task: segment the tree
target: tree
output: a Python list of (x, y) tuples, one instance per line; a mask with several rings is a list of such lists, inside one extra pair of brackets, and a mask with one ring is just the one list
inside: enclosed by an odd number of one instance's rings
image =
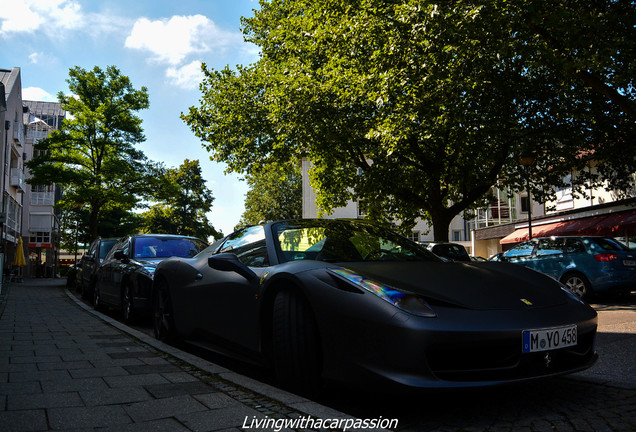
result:
[[(579, 65), (584, 64), (610, 87), (633, 100), (633, 75), (623, 66), (633, 59), (633, 46), (618, 37), (596, 41), (602, 46), (593, 53), (575, 49), (585, 43), (584, 35), (569, 34), (550, 20), (537, 19), (536, 12), (548, 7), (537, 1), (439, 2), (416, 0), (264, 0), (254, 17), (243, 20), (245, 37), (261, 49), (260, 61), (250, 66), (217, 71), (202, 67), (206, 76), (200, 107), (194, 107), (182, 118), (205, 143), (214, 160), (226, 162), (231, 170), (253, 174), (269, 163), (307, 157), (315, 165), (309, 176), (317, 193), (317, 204), (327, 211), (352, 199), (363, 199), (371, 219), (398, 220), (409, 228), (419, 216), (432, 222), (435, 240), (448, 240), (448, 223), (460, 212), (481, 206), (487, 192), (499, 180), (517, 189), (523, 188), (527, 175), (533, 176), (533, 197), (546, 200), (555, 190), (542, 185), (562, 185), (564, 176), (573, 171), (583, 172), (591, 157), (598, 161), (611, 185), (626, 186), (624, 179), (635, 170), (634, 122), (620, 105), (581, 78)], [(550, 13), (569, 18), (569, 27), (592, 22), (597, 29), (607, 15), (594, 15), (591, 2), (550, 3)], [(561, 45), (546, 42), (537, 30), (539, 22), (556, 40), (567, 39), (567, 55), (581, 63), (565, 64), (560, 54)], [(520, 165), (519, 157), (531, 152), (537, 161), (529, 172)], [(575, 187), (575, 192), (583, 192), (583, 183), (602, 182), (598, 176), (586, 175)], [(612, 70), (620, 70), (620, 86), (614, 86)], [(632, 55), (618, 66), (616, 59)], [(607, 2), (608, 8), (620, 2)]]
[(265, 166), (262, 170), (256, 171), (246, 176), (246, 180), (249, 186), (245, 201), (245, 209), (238, 226), (254, 225), (264, 220), (294, 219), (302, 217), (302, 179), (299, 163), (280, 164), (276, 163)]
[(159, 202), (151, 207), (149, 211), (144, 214), (144, 230), (148, 232), (174, 234), (194, 236), (206, 240), (210, 237), (217, 239), (223, 236), (217, 231), (209, 221), (206, 214), (211, 210), (214, 199), (211, 192), (206, 186), (206, 182), (203, 178), (200, 165), (198, 160), (191, 161), (187, 159), (177, 168), (172, 168), (167, 170), (157, 191), (156, 198)]
[(134, 146), (144, 141), (142, 120), (134, 113), (149, 106), (147, 89), (143, 87), (139, 90), (134, 89), (128, 77), (121, 74), (116, 67), (110, 66), (104, 71), (96, 66), (91, 72), (77, 66), (70, 70), (68, 80), (70, 95), (58, 94), (58, 100), (70, 115), (61, 125), (59, 130), (54, 131), (46, 138), (37, 142), (35, 148), (39, 154), (26, 164), (32, 173), (31, 184), (58, 184), (64, 188), (64, 194), (57, 207), (68, 211), (85, 206), (88, 212), (88, 241), (98, 237), (100, 217), (104, 211), (118, 209), (129, 211), (135, 207), (141, 197), (151, 193), (159, 167), (148, 160), (142, 152)]
[[(78, 206), (70, 208), (62, 208), (60, 214), (60, 246), (63, 250), (74, 251), (78, 244), (83, 245), (90, 245), (89, 229), (90, 211), (85, 207)], [(141, 218), (137, 213), (116, 207), (108, 209), (103, 209), (100, 215), (100, 219), (98, 229), (99, 236), (105, 238), (109, 237), (113, 238), (117, 238), (138, 232), (141, 224)]]

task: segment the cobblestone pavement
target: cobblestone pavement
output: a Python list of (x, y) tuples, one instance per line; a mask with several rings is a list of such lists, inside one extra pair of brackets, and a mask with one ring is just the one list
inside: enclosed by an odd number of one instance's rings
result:
[[(93, 313), (67, 295), (58, 282), (50, 282), (48, 287), (37, 281), (28, 281), (2, 293), (6, 308), (0, 303), (0, 431), (91, 430), (136, 431), (238, 431), (253, 418), (296, 418), (311, 415), (315, 418), (327, 418), (398, 419), (398, 431), (464, 432), (485, 431), (499, 432), (606, 431), (636, 431), (636, 379), (630, 375), (620, 382), (620, 374), (631, 374), (636, 366), (632, 351), (623, 352), (630, 357), (620, 359), (615, 347), (608, 353), (612, 363), (603, 365), (600, 374), (591, 373), (497, 388), (434, 392), (400, 396), (333, 389), (318, 403), (295, 396), (158, 342), (144, 334), (130, 329), (107, 316)], [(623, 318), (612, 318), (609, 328), (616, 333), (600, 335), (602, 345), (623, 343), (634, 327)]]
[(333, 401), (329, 404), (341, 410), (345, 405), (349, 414), (365, 417), (371, 414), (388, 418), (399, 418), (399, 431), (454, 432), (474, 432), (478, 431), (495, 432), (547, 432), (560, 431), (567, 432), (636, 431), (636, 390), (613, 387), (567, 378), (560, 378), (540, 382), (499, 388), (435, 393), (413, 397), (388, 397), (376, 395), (359, 398), (353, 407), (350, 397), (340, 403)]
[(166, 346), (162, 351), (121, 330), (108, 319), (103, 320), (83, 309), (66, 294), (59, 280), (28, 280), (23, 284), (12, 284), (0, 307), (0, 432), (53, 430), (72, 431), (98, 430), (103, 431), (237, 431), (247, 421), (269, 417), (275, 419), (313, 417), (345, 418), (349, 417), (313, 402), (268, 386), (252, 382), (223, 368), (193, 359), (190, 363), (172, 355), (179, 350)]

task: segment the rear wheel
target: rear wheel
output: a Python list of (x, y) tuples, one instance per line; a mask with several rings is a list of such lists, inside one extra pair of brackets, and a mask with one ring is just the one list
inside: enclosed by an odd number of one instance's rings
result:
[(320, 390), (320, 379), (322, 363), (318, 331), (313, 314), (306, 299), (298, 292), (286, 289), (279, 292), (275, 297), (273, 311), (273, 348), (275, 369), (278, 381), (284, 387), (292, 391), (309, 396), (315, 396)]
[(134, 316), (133, 290), (132, 286), (129, 282), (122, 290), (121, 299), (121, 309), (124, 321), (124, 322), (129, 323), (133, 320)]
[(153, 329), (155, 338), (169, 344), (175, 343), (177, 339), (171, 300), (167, 284), (163, 279), (155, 280), (155, 288), (153, 298)]
[(574, 272), (566, 274), (562, 277), (561, 282), (574, 294), (578, 297), (584, 299), (588, 299), (591, 294), (591, 289), (590, 284), (586, 277), (579, 273)]
[(87, 290), (83, 282), (84, 281), (80, 281), (80, 288), (81, 298), (83, 299), (87, 299)]

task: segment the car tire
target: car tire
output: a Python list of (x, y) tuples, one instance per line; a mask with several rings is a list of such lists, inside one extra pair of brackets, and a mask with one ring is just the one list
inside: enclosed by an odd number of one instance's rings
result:
[(93, 292), (93, 308), (98, 311), (102, 309), (102, 305), (101, 300), (99, 289), (95, 286)]
[(121, 310), (124, 322), (128, 324), (134, 320), (134, 313), (133, 290), (132, 284), (128, 283), (122, 288), (121, 297)]
[(575, 295), (580, 298), (585, 300), (590, 298), (592, 293), (591, 286), (587, 278), (583, 274), (576, 272), (571, 272), (566, 274), (561, 278), (561, 282)]
[(313, 314), (307, 301), (301, 294), (296, 291), (287, 289), (279, 292), (275, 297), (273, 309), (273, 346), (274, 364), (278, 382), (282, 387), (306, 396), (313, 397), (319, 393), (321, 381), (321, 356), (318, 329)]
[(153, 295), (153, 330), (155, 338), (165, 343), (174, 344), (177, 340), (176, 328), (174, 318), (172, 304), (167, 283), (164, 279), (157, 279), (155, 282), (155, 289)]

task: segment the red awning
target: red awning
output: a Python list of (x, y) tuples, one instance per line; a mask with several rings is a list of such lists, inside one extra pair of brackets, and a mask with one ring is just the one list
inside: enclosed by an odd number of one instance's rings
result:
[[(577, 236), (588, 235), (613, 237), (618, 236), (636, 235), (636, 210), (631, 210), (614, 213), (610, 213), (597, 216), (581, 218), (574, 220), (550, 223), (542, 225), (532, 225), (533, 237), (543, 237), (571, 235)], [(502, 244), (508, 244), (521, 242), (529, 239), (528, 232), (528, 228), (519, 228), (499, 241)]]

